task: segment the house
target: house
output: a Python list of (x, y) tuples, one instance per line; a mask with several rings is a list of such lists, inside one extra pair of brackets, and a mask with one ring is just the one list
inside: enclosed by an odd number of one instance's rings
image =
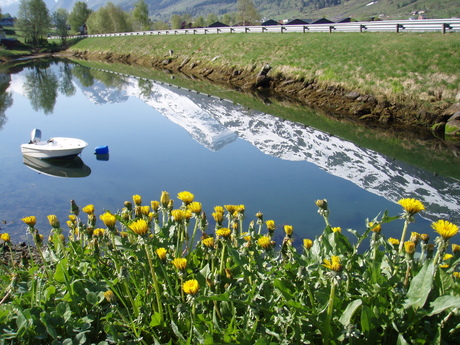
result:
[(336, 21), (336, 23), (348, 23), (352, 21), (351, 17), (345, 17), (347, 18), (343, 18)]
[(326, 24), (333, 23), (333, 22), (325, 18), (319, 18), (321, 19), (317, 19), (309, 23), (312, 24)]
[(210, 28), (228, 27), (230, 26), (228, 25), (227, 25), (218, 21), (208, 26)]
[(261, 26), (266, 26), (281, 25), (280, 23), (274, 20), (270, 19), (266, 21), (261, 24)]
[(286, 25), (303, 25), (310, 24), (311, 22), (311, 20), (309, 19), (294, 19), (286, 23)]
[(14, 26), (15, 20), (14, 18), (10, 17), (4, 17), (0, 19), (0, 25), (3, 26)]

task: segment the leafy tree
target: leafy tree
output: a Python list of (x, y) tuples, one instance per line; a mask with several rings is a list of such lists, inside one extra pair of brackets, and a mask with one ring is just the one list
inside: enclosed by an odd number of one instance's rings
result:
[(71, 65), (67, 63), (60, 68), (60, 70), (61, 74), (58, 83), (58, 91), (62, 94), (66, 96), (72, 96), (76, 93), (76, 89), (72, 81), (72, 72)]
[(65, 9), (61, 8), (59, 8), (53, 13), (52, 18), (52, 22), (56, 29), (58, 36), (60, 36), (62, 45), (65, 45), (68, 34), (68, 13)]
[(33, 46), (37, 47), (39, 45), (40, 41), (46, 34), (50, 26), (51, 22), (48, 10), (43, 0), (21, 0), (18, 15), (17, 27), (24, 33), (27, 40), (29, 40)]
[(221, 20), (222, 22), (223, 23), (228, 25), (231, 26), (235, 25), (237, 22), (236, 17), (236, 13), (232, 12), (233, 13), (226, 13), (223, 15)]
[(174, 29), (180, 29), (182, 24), (182, 19), (180, 15), (174, 14), (176, 15), (172, 15), (171, 20), (171, 28)]
[(202, 28), (206, 26), (206, 23), (203, 17), (201, 16), (199, 16), (199, 17), (195, 19), (193, 27), (194, 26), (196, 28)]
[(207, 26), (208, 26), (218, 21), (218, 18), (216, 14), (215, 13), (211, 13), (209, 14), (208, 15), (206, 21)]
[(238, 19), (242, 25), (251, 25), (255, 24), (259, 21), (261, 17), (254, 5), (252, 1), (253, 0), (239, 0), (237, 1)]
[(92, 34), (99, 33), (108, 33), (125, 32), (132, 31), (132, 26), (130, 25), (128, 13), (124, 12), (121, 8), (115, 5), (111, 2), (108, 2), (106, 6), (100, 8), (98, 11), (91, 13), (87, 20), (88, 33)]
[(46, 115), (53, 112), (57, 97), (58, 81), (56, 75), (46, 66), (34, 66), (29, 74), (28, 72), (25, 77), (26, 79), (24, 83), (24, 90), (26, 95), (30, 100), (32, 107), (36, 112), (42, 109)]
[(163, 21), (155, 21), (153, 24), (153, 29), (156, 30), (165, 30), (169, 29), (169, 24)]
[(88, 9), (86, 2), (78, 1), (80, 2), (75, 3), (75, 4), (71, 12), (70, 12), (68, 20), (70, 24), (73, 31), (78, 31), (80, 27), (82, 27), (86, 22), (89, 16), (92, 12), (92, 10)]
[(146, 30), (150, 29), (150, 20), (148, 14), (148, 7), (144, 0), (139, 0), (135, 5), (132, 14), (135, 26), (140, 28), (142, 30)]

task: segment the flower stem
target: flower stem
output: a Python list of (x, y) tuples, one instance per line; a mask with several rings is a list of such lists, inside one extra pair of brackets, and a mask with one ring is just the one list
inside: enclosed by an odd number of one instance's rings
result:
[(404, 225), (402, 233), (400, 242), (399, 244), (398, 253), (401, 253), (403, 249), (404, 243), (405, 238), (408, 227), (409, 221), (410, 220), (406, 219)]
[(324, 345), (329, 345), (330, 343), (331, 329), (331, 323), (334, 304), (335, 298), (335, 290), (336, 284), (333, 280), (332, 282), (329, 299), (327, 307), (327, 311), (325, 324), (324, 333)]

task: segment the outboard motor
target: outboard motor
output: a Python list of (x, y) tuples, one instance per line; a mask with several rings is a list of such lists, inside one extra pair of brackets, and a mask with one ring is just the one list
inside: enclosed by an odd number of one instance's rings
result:
[(31, 133), (31, 138), (30, 142), (31, 144), (40, 142), (41, 138), (41, 130), (37, 129), (33, 129)]

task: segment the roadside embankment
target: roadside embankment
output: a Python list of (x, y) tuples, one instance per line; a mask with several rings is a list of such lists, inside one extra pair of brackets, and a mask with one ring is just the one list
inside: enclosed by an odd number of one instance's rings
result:
[[(438, 133), (443, 133), (448, 122), (460, 110), (460, 37), (455, 34), (442, 35), (438, 33), (411, 34), (373, 33), (360, 34), (356, 33), (310, 33), (306, 34), (251, 34), (134, 36), (83, 39), (65, 52), (84, 59), (119, 62), (179, 71), (192, 77), (241, 89), (271, 92), (290, 98), (333, 115), (350, 117), (369, 125), (385, 127), (390, 126), (431, 129)], [(454, 137), (459, 134), (450, 127)]]

